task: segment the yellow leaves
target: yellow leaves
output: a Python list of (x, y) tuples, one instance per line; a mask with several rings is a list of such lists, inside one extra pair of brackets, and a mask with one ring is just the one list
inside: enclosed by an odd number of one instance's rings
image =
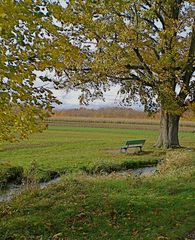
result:
[(4, 19), (8, 18), (7, 14), (4, 13), (0, 13), (0, 18)]
[[(1, 94), (0, 99), (1, 103), (0, 126), (0, 141), (14, 141), (20, 139), (27, 138), (32, 132), (41, 131), (46, 128), (43, 121), (51, 110), (51, 105), (55, 100), (51, 93), (46, 89), (42, 87), (40, 89), (35, 87), (36, 75), (33, 74), (34, 69), (38, 67), (40, 62), (44, 59), (46, 52), (50, 47), (48, 44), (49, 39), (40, 39), (37, 35), (40, 29), (36, 27), (41, 23), (41, 19), (33, 15), (31, 11), (38, 4), (28, 0), (24, 1), (12, 1), (4, 0), (0, 6), (0, 33), (4, 44), (1, 44), (0, 49), (0, 75), (6, 77), (8, 80), (4, 83), (2, 77), (0, 80), (0, 84)], [(39, 61), (38, 62), (37, 51), (40, 45), (44, 51), (41, 52)], [(56, 32), (56, 28), (49, 27), (48, 23), (44, 26), (48, 27), (50, 32)], [(44, 64), (44, 69), (49, 65)]]
[(191, 103), (189, 103), (189, 110), (190, 110), (195, 113), (195, 102)]

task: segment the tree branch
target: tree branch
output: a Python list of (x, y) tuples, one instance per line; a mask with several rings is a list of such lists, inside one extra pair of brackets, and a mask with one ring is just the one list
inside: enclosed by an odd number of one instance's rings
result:
[(126, 67), (126, 68), (130, 70), (136, 70), (140, 69), (144, 70), (146, 68), (144, 66), (140, 65), (132, 65), (128, 64), (124, 66)]
[(152, 21), (146, 18), (140, 18), (144, 20), (149, 24), (151, 25), (149, 26), (151, 26), (157, 31), (155, 32), (160, 32), (160, 29), (155, 25), (154, 21)]
[(188, 55), (188, 60), (186, 66), (184, 70), (185, 72), (183, 78), (183, 82), (188, 86), (189, 86), (190, 80), (194, 71), (195, 67), (194, 66), (195, 50), (195, 18), (193, 24), (192, 29), (191, 42)]
[[(147, 86), (152, 87), (154, 86), (150, 83), (146, 81), (142, 78), (135, 74), (130, 73), (129, 76), (120, 76), (122, 77), (118, 76), (114, 75), (114, 76), (107, 75), (108, 78), (115, 79), (118, 81), (138, 81), (138, 82), (140, 81)], [(143, 72), (142, 75), (144, 75)]]
[(165, 29), (165, 22), (163, 17), (160, 13), (160, 12), (155, 11), (156, 15), (160, 21), (162, 25), (163, 29), (164, 31)]
[(145, 2), (147, 6), (151, 7), (152, 6), (150, 2), (147, 0), (143, 1)]
[(142, 57), (138, 48), (135, 48), (133, 49), (141, 63), (143, 63), (144, 67), (144, 69), (146, 69), (150, 76), (153, 76), (153, 74), (149, 67), (144, 61), (143, 57)]

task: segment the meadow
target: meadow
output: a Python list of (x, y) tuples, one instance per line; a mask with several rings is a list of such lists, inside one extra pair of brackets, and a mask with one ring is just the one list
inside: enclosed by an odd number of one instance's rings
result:
[[(152, 145), (157, 137), (157, 132), (145, 130), (146, 131), (119, 129), (97, 128), (58, 126), (50, 126), (48, 130), (43, 133), (37, 134), (31, 137), (31, 138), (20, 143), (12, 144), (4, 144), (0, 153), (0, 163), (7, 163), (18, 166), (23, 166), (27, 170), (30, 166), (32, 162), (36, 162), (37, 168), (41, 171), (53, 170), (61, 172), (73, 172), (78, 171), (84, 167), (91, 167), (91, 168), (105, 164), (119, 164), (125, 162), (125, 161), (138, 163), (139, 162), (145, 162), (160, 159), (161, 151), (155, 152), (152, 150)], [(129, 139), (147, 139), (144, 148), (146, 151), (141, 156), (138, 154), (133, 154), (136, 152), (134, 148), (131, 154), (120, 154), (120, 147)], [(188, 134), (183, 134), (182, 138), (187, 138)]]
[[(38, 181), (49, 171), (55, 171), (62, 175), (61, 180), (46, 189), (41, 190), (34, 186), (28, 191), (18, 196), (10, 202), (0, 203), (0, 239), (57, 239), (78, 240), (82, 239), (145, 240), (169, 240), (184, 239), (194, 229), (195, 215), (194, 195), (195, 135), (192, 131), (180, 131), (180, 139), (183, 149), (167, 150), (154, 149), (153, 145), (158, 135), (152, 124), (149, 128), (139, 130), (139, 123), (128, 129), (121, 128), (120, 123), (114, 128), (108, 127), (102, 123), (91, 126), (79, 126), (65, 122), (59, 125), (55, 122), (45, 132), (32, 135), (30, 139), (18, 143), (1, 145), (0, 162), (1, 166), (8, 164), (12, 166), (23, 166), (24, 174), (28, 174), (33, 165), (37, 165), (34, 172)], [(157, 160), (161, 160), (156, 173), (145, 177), (130, 175), (123, 176), (115, 172), (108, 174), (87, 174), (84, 169), (95, 169), (99, 167), (118, 166), (119, 168), (125, 164), (133, 168), (155, 164)], [(129, 139), (147, 139), (141, 154), (135, 148), (126, 153), (120, 153), (120, 147)]]

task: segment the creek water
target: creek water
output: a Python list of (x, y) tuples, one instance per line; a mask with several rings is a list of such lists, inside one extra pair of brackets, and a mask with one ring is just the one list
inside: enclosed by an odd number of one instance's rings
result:
[[(19, 195), (24, 192), (30, 190), (31, 186), (29, 186), (25, 184), (18, 185), (14, 184), (10, 184), (5, 190), (0, 190), (0, 202), (5, 202), (9, 201), (16, 196)], [(115, 174), (118, 174), (123, 176), (127, 176), (131, 174), (133, 174), (137, 176), (146, 176), (152, 174), (157, 171), (157, 167), (155, 166), (150, 166), (152, 167), (148, 167), (133, 169), (133, 170), (131, 169), (123, 171), (115, 172)], [(34, 186), (40, 189), (43, 189), (54, 183), (58, 182), (61, 178), (62, 177), (58, 177), (56, 178), (51, 180), (47, 182), (38, 183)]]
[(132, 173), (136, 175), (145, 176), (155, 173), (157, 170), (157, 166), (153, 166), (149, 167), (140, 168), (132, 170), (131, 171)]
[[(0, 190), (0, 202), (4, 202), (9, 201), (16, 196), (21, 194), (22, 193), (31, 189), (33, 187), (30, 185), (24, 184), (18, 185), (14, 184), (10, 184), (6, 189), (2, 190)], [(35, 187), (36, 187), (40, 189), (43, 189), (54, 183), (58, 182), (61, 178), (59, 177), (56, 178), (51, 180), (47, 182), (38, 183), (32, 186)]]
[[(134, 169), (122, 170), (121, 171), (113, 172), (110, 174), (114, 173), (113, 174), (122, 176), (127, 177), (130, 175), (132, 175), (132, 174), (136, 176), (147, 176), (153, 174), (157, 171), (157, 166), (149, 166), (151, 167), (146, 167)], [(104, 174), (109, 175), (108, 173), (102, 173), (104, 176)]]

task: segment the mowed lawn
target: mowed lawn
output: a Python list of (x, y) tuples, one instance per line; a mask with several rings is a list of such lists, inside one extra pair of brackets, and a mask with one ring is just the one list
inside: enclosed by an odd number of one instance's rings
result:
[[(5, 163), (9, 162), (13, 165), (20, 165), (27, 169), (34, 160), (37, 164), (38, 168), (45, 170), (69, 171), (77, 171), (83, 167), (92, 167), (104, 164), (119, 164), (126, 161), (131, 162), (139, 162), (156, 160), (160, 159), (161, 151), (154, 151), (153, 146), (158, 135), (158, 131), (140, 130), (134, 130), (99, 128), (83, 128), (73, 127), (51, 126), (49, 129), (39, 134), (35, 134), (27, 140), (14, 144), (6, 144), (1, 146), (0, 157), (0, 163)], [(147, 139), (143, 149), (143, 153), (140, 155), (135, 153), (139, 151), (137, 149), (131, 149), (128, 154), (120, 153), (120, 147), (125, 144), (126, 141), (131, 139)], [(185, 145), (189, 144), (188, 141), (190, 132), (186, 134), (182, 133), (182, 141)]]
[[(180, 132), (181, 144), (186, 148), (166, 151), (157, 150), (152, 147), (159, 133), (154, 131), (94, 128), (51, 127), (42, 134), (36, 134), (27, 141), (11, 145), (4, 145), (0, 153), (1, 161), (23, 166), (28, 169), (31, 161), (37, 161), (38, 166), (44, 169), (66, 169), (73, 172), (63, 176), (59, 182), (42, 190), (35, 188), (19, 196), (7, 203), (0, 203), (0, 240), (6, 239), (73, 240), (110, 240), (178, 240), (187, 238), (188, 233), (195, 229), (195, 184), (195, 133)], [(128, 176), (123, 176), (113, 173), (107, 176), (103, 175), (88, 175), (79, 171), (80, 167), (107, 164), (121, 163), (125, 161), (149, 161), (163, 156), (164, 160), (158, 168), (158, 172), (152, 175), (144, 177)], [(134, 149), (128, 154), (120, 154), (120, 147), (126, 140), (131, 139), (146, 139), (143, 154), (134, 154)]]

